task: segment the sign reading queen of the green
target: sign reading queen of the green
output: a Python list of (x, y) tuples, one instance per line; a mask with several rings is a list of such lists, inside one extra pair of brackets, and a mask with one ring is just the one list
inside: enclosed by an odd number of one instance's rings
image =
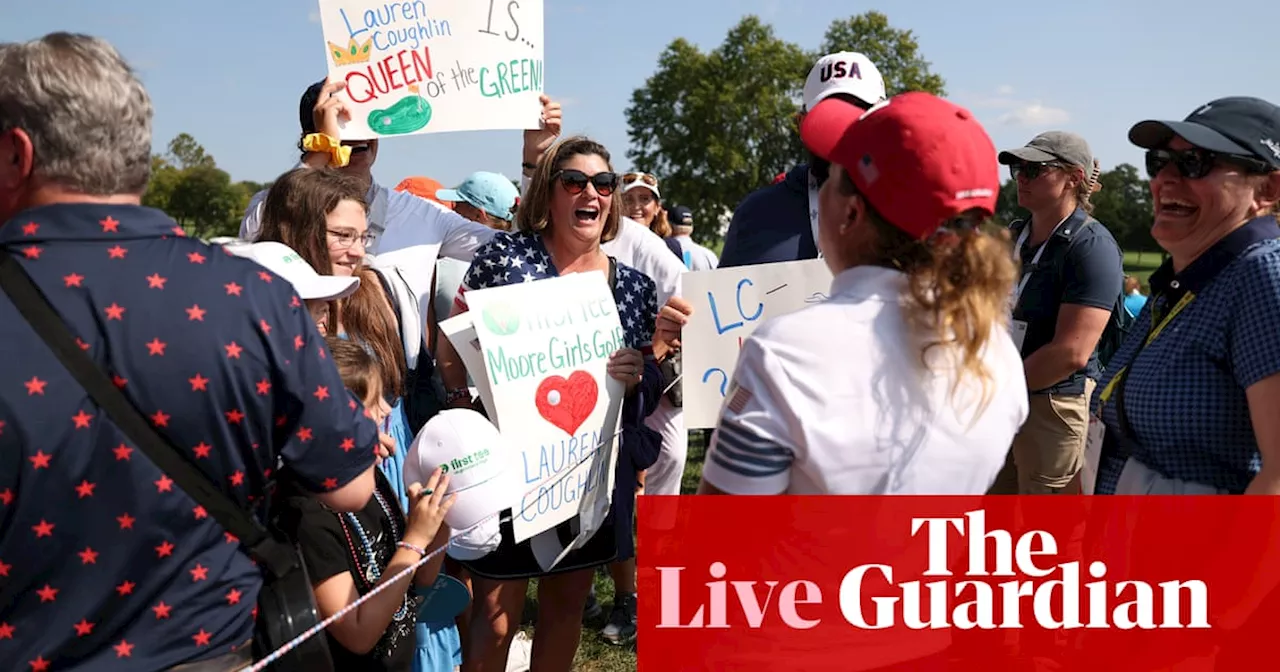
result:
[(608, 359), (625, 344), (616, 305), (607, 283), (600, 273), (582, 273), (466, 293), (492, 395), (495, 423), (508, 442), (520, 449), (520, 463), (516, 466), (525, 494), (519, 508), (513, 510), (513, 533), (517, 543), (580, 515), (581, 531), (577, 543), (584, 544), (601, 525), (609, 507), (617, 457), (617, 437), (624, 387), (606, 373)]
[(543, 0), (404, 0), (397, 2), (366, 0), (318, 0), (329, 78), (347, 82), (346, 90), (341, 93), (353, 115), (342, 127), (342, 139), (353, 140), (422, 133), (474, 130), (537, 129), (540, 112), (539, 96), (543, 90)]

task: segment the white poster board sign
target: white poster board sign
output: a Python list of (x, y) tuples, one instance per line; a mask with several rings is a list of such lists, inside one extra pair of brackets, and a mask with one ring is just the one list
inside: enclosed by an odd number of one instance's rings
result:
[(478, 395), (488, 416), (499, 429), (492, 391), (485, 367), (479, 339), (472, 321), (471, 313), (467, 312), (437, 323), (441, 333), (447, 337), (459, 356), (473, 384), (474, 393)]
[(518, 543), (580, 515), (582, 544), (599, 528), (609, 508), (617, 455), (616, 446), (624, 386), (606, 374), (608, 358), (626, 343), (614, 299), (602, 273), (584, 273), (469, 292), (466, 296), (493, 400), (492, 418), (505, 437), (521, 449), (521, 480), (527, 490), (519, 507), (513, 511), (514, 541)]
[(762, 321), (826, 300), (833, 278), (824, 261), (815, 259), (683, 273), (683, 297), (693, 305), (694, 312), (682, 331), (684, 415), (686, 428), (712, 428), (716, 425), (727, 388), (732, 377), (742, 343)]
[(410, 134), (473, 130), (538, 128), (541, 106), (538, 99), (543, 91), (544, 60), (543, 0), (403, 0), (396, 2), (369, 0), (319, 0), (319, 12), (329, 78), (346, 82), (347, 88), (341, 93), (351, 113), (351, 119), (342, 123), (342, 140), (358, 140)]

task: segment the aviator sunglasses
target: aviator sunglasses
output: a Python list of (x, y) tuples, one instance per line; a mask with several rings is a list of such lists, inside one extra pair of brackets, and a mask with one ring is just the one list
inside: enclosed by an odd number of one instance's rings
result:
[(600, 196), (605, 197), (611, 196), (618, 183), (618, 174), (611, 172), (603, 172), (589, 176), (581, 171), (573, 169), (564, 169), (557, 172), (554, 177), (558, 178), (565, 190), (572, 195), (576, 195), (584, 191), (589, 182)]
[(1270, 172), (1271, 168), (1264, 162), (1254, 158), (1220, 153), (1197, 148), (1183, 150), (1153, 149), (1146, 151), (1145, 164), (1149, 177), (1154, 178), (1167, 166), (1172, 164), (1180, 176), (1186, 179), (1199, 179), (1208, 175), (1216, 165), (1228, 164), (1241, 168), (1251, 173), (1262, 174)]

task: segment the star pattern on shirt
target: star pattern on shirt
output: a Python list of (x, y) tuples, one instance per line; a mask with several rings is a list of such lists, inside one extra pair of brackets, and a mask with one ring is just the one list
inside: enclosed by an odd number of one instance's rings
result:
[[(291, 286), (251, 262), (191, 238), (160, 212), (137, 206), (44, 207), (33, 221), (0, 222), (0, 239), (65, 318), (78, 346), (102, 362), (114, 385), (127, 393), (149, 423), (178, 445), (232, 497), (251, 507), (264, 500), (264, 488), (283, 453), (313, 490), (333, 490), (373, 464), (362, 448), (376, 444), (377, 427), (358, 418), (306, 310)], [(234, 537), (149, 459), (133, 459), (135, 449), (35, 335), (20, 334), (0, 372), (1, 459), (21, 468), (0, 473), (0, 515), (5, 519), (1, 549), (29, 547), (33, 553), (62, 560), (34, 569), (7, 551), (0, 561), (0, 584), (18, 600), (6, 606), (0, 625), (0, 656), (6, 669), (59, 670), (87, 664), (83, 647), (92, 641), (97, 663), (120, 659), (139, 669), (171, 668), (175, 643), (191, 650), (224, 650), (251, 636), (260, 573)], [(0, 317), (11, 323), (23, 319), (5, 302)], [(280, 394), (302, 402), (282, 408)], [(16, 428), (23, 441), (10, 442)]]
[[(557, 271), (538, 234), (523, 232), (513, 233), (501, 232), (478, 250), (470, 268), (465, 275), (458, 301), (465, 308), (465, 292), (523, 282), (530, 282), (557, 276)], [(656, 288), (650, 277), (619, 262), (617, 266), (617, 282), (613, 293), (623, 328), (627, 346), (642, 350), (649, 347), (658, 310)]]

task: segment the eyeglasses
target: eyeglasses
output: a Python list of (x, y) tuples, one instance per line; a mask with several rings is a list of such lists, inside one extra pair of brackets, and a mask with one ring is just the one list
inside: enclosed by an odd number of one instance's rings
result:
[(589, 176), (581, 171), (571, 169), (557, 171), (554, 177), (558, 178), (566, 191), (573, 196), (584, 191), (589, 182), (600, 196), (606, 197), (611, 196), (618, 184), (618, 174), (611, 172), (603, 172)]
[(631, 184), (638, 180), (642, 181), (646, 184), (652, 186), (657, 186), (658, 182), (657, 178), (651, 174), (639, 172), (632, 172), (624, 175), (621, 182), (625, 185)]
[(1066, 168), (1065, 164), (1057, 162), (1050, 161), (1048, 162), (1022, 162), (1011, 164), (1010, 169), (1011, 177), (1016, 180), (1019, 176), (1029, 181), (1034, 180), (1041, 176), (1046, 168)]
[(1234, 165), (1252, 173), (1263, 174), (1270, 172), (1272, 168), (1263, 161), (1253, 158), (1219, 153), (1198, 148), (1182, 150), (1152, 149), (1147, 151), (1145, 158), (1146, 169), (1149, 177), (1154, 178), (1167, 166), (1171, 164), (1175, 167), (1181, 177), (1188, 179), (1200, 179), (1210, 174), (1215, 166), (1225, 164)]
[(363, 247), (367, 248), (371, 246), (376, 237), (373, 233), (367, 232), (363, 234), (358, 234), (352, 230), (336, 230), (328, 229), (326, 233), (336, 239), (341, 248), (348, 248), (353, 245), (358, 240)]

